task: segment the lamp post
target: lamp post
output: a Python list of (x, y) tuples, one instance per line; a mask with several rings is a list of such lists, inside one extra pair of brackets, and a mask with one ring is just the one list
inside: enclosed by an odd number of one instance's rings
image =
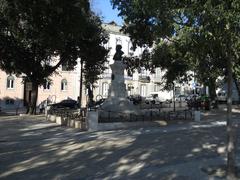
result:
[(81, 65), (80, 70), (80, 84), (79, 99), (79, 106), (81, 110), (82, 104), (82, 86), (83, 76), (82, 78), (83, 74), (83, 71), (82, 73), (83, 69), (83, 61), (81, 58), (80, 63), (80, 67)]

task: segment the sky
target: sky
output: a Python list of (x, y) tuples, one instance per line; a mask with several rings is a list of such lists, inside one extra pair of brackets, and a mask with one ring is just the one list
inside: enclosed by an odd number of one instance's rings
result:
[(102, 17), (103, 21), (103, 22), (108, 23), (112, 21), (115, 21), (118, 25), (122, 25), (123, 23), (123, 21), (121, 17), (118, 17), (118, 10), (114, 9), (112, 9), (112, 4), (111, 6), (110, 0), (92, 0), (92, 4), (91, 5), (94, 12), (101, 17)]

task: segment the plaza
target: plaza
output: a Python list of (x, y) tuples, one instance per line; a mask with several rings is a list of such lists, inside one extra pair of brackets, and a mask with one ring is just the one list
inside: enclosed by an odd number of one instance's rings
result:
[[(143, 179), (184, 180), (224, 179), (224, 172), (212, 173), (211, 167), (217, 167), (226, 164), (226, 154), (225, 150), (226, 140), (226, 127), (224, 111), (219, 112), (207, 112), (201, 122), (187, 122), (183, 124), (172, 123), (166, 126), (156, 125), (130, 128), (112, 131), (108, 131), (88, 132), (61, 126), (47, 121), (44, 116), (1, 116), (0, 119), (0, 179), (108, 179)], [(240, 126), (238, 123), (239, 111), (236, 107), (233, 112), (233, 117), (238, 131)], [(239, 154), (239, 143), (238, 141), (237, 154)], [(238, 165), (240, 159), (237, 157)]]
[(240, 0), (223, 1), (207, 0), (203, 1), (153, 0), (148, 1), (110, 0), (84, 0), (62, 1), (57, 0), (37, 1), (18, 1), (0, 0), (0, 179), (51, 179), (76, 179), (103, 180), (113, 179), (208, 180), (222, 179), (233, 180), (240, 179), (239, 136), (240, 98), (240, 4)]

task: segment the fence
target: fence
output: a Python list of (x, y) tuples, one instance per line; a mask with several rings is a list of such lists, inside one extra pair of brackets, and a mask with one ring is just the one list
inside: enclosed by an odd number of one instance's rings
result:
[(79, 128), (85, 130), (86, 128), (86, 114), (87, 110), (85, 109), (76, 109), (56, 108), (54, 109), (53, 107), (52, 109), (50, 108), (47, 113), (47, 118), (48, 118), (53, 121), (57, 122), (58, 124), (72, 127)]
[(165, 121), (174, 120), (193, 120), (193, 111), (189, 110), (169, 111), (168, 112), (160, 111), (160, 109), (152, 109), (145, 111), (140, 114), (126, 113), (122, 112), (106, 111), (102, 111), (99, 113), (99, 117), (98, 119), (99, 123), (103, 123), (122, 122), (129, 122), (144, 121), (148, 121), (167, 120)]
[(177, 101), (179, 102), (167, 102), (155, 104), (149, 103), (150, 104), (142, 103), (138, 105), (140, 109), (155, 109), (170, 108), (185, 108), (183, 109), (187, 108), (187, 103), (182, 101)]

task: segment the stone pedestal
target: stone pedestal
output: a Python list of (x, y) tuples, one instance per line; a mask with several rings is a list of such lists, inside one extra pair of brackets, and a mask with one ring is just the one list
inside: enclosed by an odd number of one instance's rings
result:
[(117, 112), (130, 113), (137, 114), (139, 113), (139, 109), (130, 102), (127, 98), (127, 94), (126, 85), (124, 82), (124, 70), (126, 67), (127, 66), (121, 62), (123, 61), (116, 61), (111, 65), (110, 66), (112, 70), (112, 79), (111, 84), (110, 86), (107, 100), (104, 102), (102, 106), (101, 105), (102, 110), (107, 111)]
[(97, 131), (98, 129), (98, 111), (89, 111), (87, 112), (87, 116), (86, 118), (88, 122), (88, 131)]

